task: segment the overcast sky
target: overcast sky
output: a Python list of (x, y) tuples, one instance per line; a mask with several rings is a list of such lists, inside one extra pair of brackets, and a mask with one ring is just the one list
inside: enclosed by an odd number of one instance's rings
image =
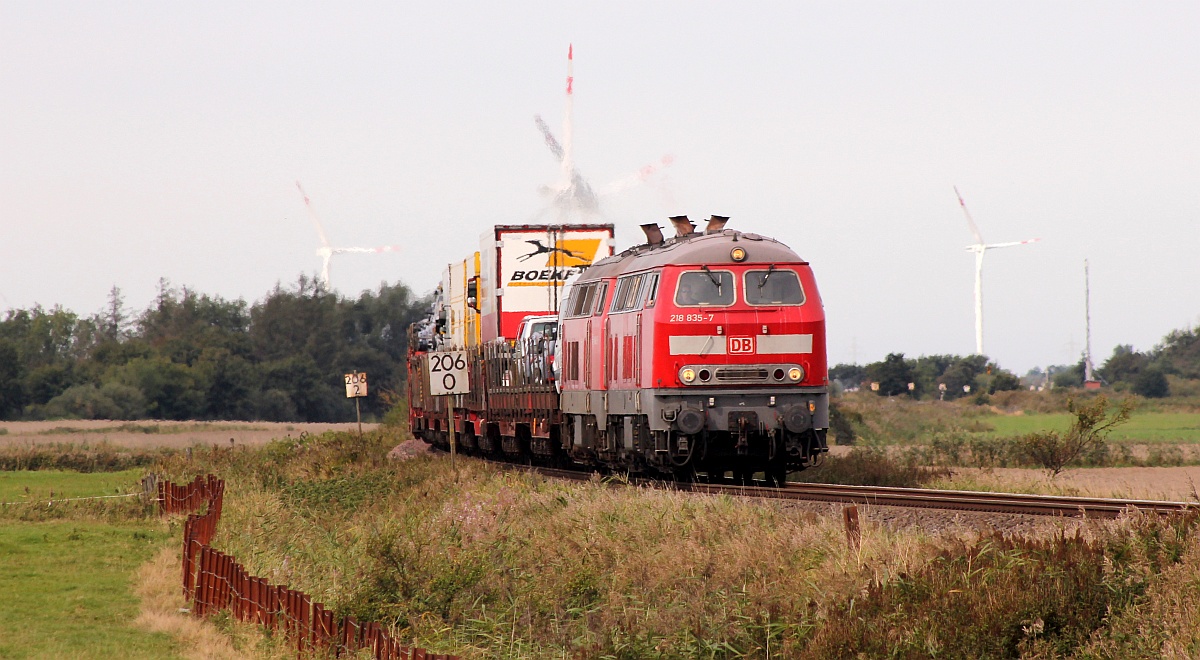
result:
[(1200, 323), (1200, 2), (614, 2), (578, 3), (0, 2), (0, 310), (58, 304), (86, 315), (100, 310), (114, 284), (139, 311), (153, 300), (159, 278), (228, 298), (260, 299), (271, 287), (319, 271), (318, 240), (293, 181), (302, 181), (335, 246), (404, 245), (401, 253), (335, 256), (332, 283), (345, 296), (397, 280), (428, 293), (445, 263), (466, 256), (488, 225), (532, 221), (547, 204), (538, 187), (555, 182), (559, 169), (532, 121), (539, 113), (560, 133), (567, 45), (575, 47), (575, 160), (597, 189), (669, 154), (674, 164), (642, 186), (603, 200), (605, 217), (617, 226), (618, 249), (640, 241), (637, 225), (676, 214), (733, 216), (729, 226), (778, 237), (813, 264), (827, 309), (830, 363), (879, 361), (887, 354), (971, 353), (974, 347), (972, 238), (951, 187), (957, 184), (988, 243), (1041, 237), (1040, 244), (988, 252), (984, 271), (986, 352), (1010, 370), (1075, 361), (1085, 340), (1083, 259), (1091, 261), (1093, 352), (1101, 363), (1118, 343), (1149, 350), (1170, 330)]

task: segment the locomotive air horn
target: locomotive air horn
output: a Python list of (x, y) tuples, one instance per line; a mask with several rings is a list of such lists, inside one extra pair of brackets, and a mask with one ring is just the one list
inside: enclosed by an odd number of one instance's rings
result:
[(726, 216), (712, 215), (708, 221), (706, 228), (706, 233), (712, 233), (721, 231), (730, 218)]
[(680, 237), (688, 235), (694, 232), (695, 228), (695, 224), (690, 221), (686, 215), (682, 216), (673, 216), (670, 219), (676, 230), (676, 236)]
[(655, 223), (649, 223), (640, 225), (646, 236), (648, 245), (658, 245), (664, 243), (664, 238), (660, 227)]

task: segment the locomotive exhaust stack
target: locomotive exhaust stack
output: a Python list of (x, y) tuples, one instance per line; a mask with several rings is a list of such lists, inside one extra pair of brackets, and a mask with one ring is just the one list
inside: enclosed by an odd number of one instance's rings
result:
[(661, 244), (665, 241), (661, 229), (657, 223), (649, 223), (640, 225), (646, 236), (648, 244), (652, 246)]
[(686, 215), (682, 216), (674, 216), (669, 218), (676, 230), (676, 237), (682, 237), (694, 233), (696, 225), (690, 221)]
[(712, 233), (721, 231), (729, 220), (727, 216), (712, 215), (707, 223), (705, 231), (707, 233)]

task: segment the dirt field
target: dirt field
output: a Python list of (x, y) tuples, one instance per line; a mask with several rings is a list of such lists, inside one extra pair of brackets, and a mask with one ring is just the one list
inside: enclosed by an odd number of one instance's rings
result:
[[(33, 443), (68, 443), (75, 444), (107, 442), (117, 445), (131, 447), (187, 447), (197, 444), (229, 446), (231, 438), (235, 444), (255, 446), (286, 436), (296, 437), (303, 433), (317, 434), (330, 430), (356, 430), (357, 424), (241, 422), (181, 422), (152, 420), (132, 422), (89, 420), (38, 422), (0, 422), (0, 446)], [(363, 431), (373, 430), (377, 424), (363, 424)]]

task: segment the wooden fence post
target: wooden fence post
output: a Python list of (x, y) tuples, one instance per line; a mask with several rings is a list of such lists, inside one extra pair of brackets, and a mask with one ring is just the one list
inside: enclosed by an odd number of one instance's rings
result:
[(849, 548), (853, 551), (859, 550), (861, 539), (861, 530), (859, 520), (858, 511), (856, 505), (852, 505), (844, 507), (843, 512), (845, 531)]

